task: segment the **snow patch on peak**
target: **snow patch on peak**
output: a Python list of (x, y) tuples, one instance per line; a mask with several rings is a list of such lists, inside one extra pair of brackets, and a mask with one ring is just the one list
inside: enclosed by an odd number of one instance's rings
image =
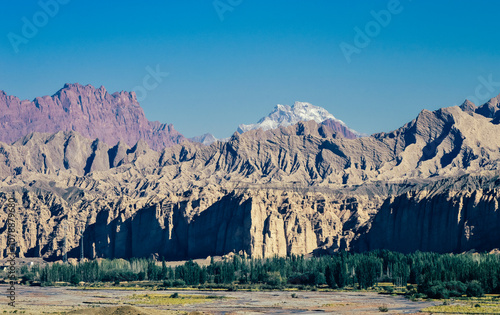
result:
[[(262, 118), (255, 124), (251, 124), (247, 125), (243, 124), (239, 125), (237, 130), (240, 134), (250, 130), (259, 129), (268, 130), (277, 128), (282, 126), (285, 127), (293, 125), (301, 121), (309, 121), (313, 120), (318, 123), (322, 123), (326, 120), (330, 119), (339, 123), (349, 129), (344, 122), (336, 118), (325, 109), (307, 102), (295, 102), (293, 106), (278, 104), (268, 116)], [(357, 131), (351, 130), (355, 135), (360, 135)]]
[(219, 140), (212, 135), (213, 134), (207, 133), (202, 135), (189, 138), (190, 141), (195, 142), (201, 143), (205, 145), (209, 145)]

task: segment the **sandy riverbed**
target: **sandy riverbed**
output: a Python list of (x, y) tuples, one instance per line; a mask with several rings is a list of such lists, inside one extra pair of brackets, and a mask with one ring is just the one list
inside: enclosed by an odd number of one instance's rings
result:
[[(258, 292), (238, 291), (234, 292), (220, 291), (156, 291), (142, 290), (138, 291), (101, 289), (95, 290), (85, 290), (68, 287), (31, 287), (17, 285), (16, 290), (16, 305), (17, 313), (36, 314), (57, 312), (64, 313), (80, 309), (89, 309), (94, 311), (87, 314), (96, 313), (98, 308), (104, 311), (103, 307), (109, 307), (126, 306), (132, 303), (132, 294), (162, 294), (169, 296), (175, 292), (192, 295), (215, 295), (227, 297), (223, 299), (214, 299), (210, 301), (196, 304), (172, 305), (147, 305), (135, 304), (136, 310), (142, 310), (143, 314), (151, 314), (176, 313), (166, 311), (177, 311), (181, 314), (187, 312), (200, 312), (210, 314), (316, 314), (320, 313), (331, 314), (374, 314), (379, 313), (379, 307), (385, 305), (391, 314), (409, 314), (416, 313), (423, 308), (433, 305), (439, 302), (413, 302), (402, 297), (384, 295), (368, 292), (295, 292), (296, 297), (292, 297), (292, 292), (284, 291)], [(12, 310), (7, 304), (6, 294), (2, 294), (0, 310)], [(7, 289), (5, 285), (0, 285), (0, 291), (5, 293)], [(123, 314), (113, 310), (112, 314)]]

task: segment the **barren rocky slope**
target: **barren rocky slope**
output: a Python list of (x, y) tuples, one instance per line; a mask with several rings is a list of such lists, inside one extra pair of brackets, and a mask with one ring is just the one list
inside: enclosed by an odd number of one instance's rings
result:
[[(7, 197), (14, 193), (18, 202), (18, 240), (20, 255), (55, 257), (62, 255), (64, 231), (62, 224), (67, 224), (69, 256), (78, 257), (80, 236), (77, 230), (80, 225), (84, 226), (84, 248), (86, 257), (122, 257), (158, 255), (170, 259), (194, 258), (242, 251), (255, 257), (263, 256), (331, 252), (339, 249), (358, 250), (385, 248), (403, 251), (422, 250), (448, 251), (487, 250), (498, 247), (500, 220), (497, 212), (500, 186), (498, 171), (500, 155), (500, 127), (492, 117), (452, 106), (434, 112), (422, 111), (417, 118), (396, 131), (355, 139), (340, 138), (332, 129), (311, 121), (268, 131), (256, 130), (234, 135), (226, 144), (218, 142), (208, 146), (187, 142), (156, 152), (142, 140), (131, 147), (122, 142), (111, 146), (99, 140), (90, 140), (73, 131), (53, 134), (31, 134), (10, 145), (0, 143), (0, 198), (3, 209)], [(6, 248), (5, 228), (0, 228), (0, 247)], [(5, 226), (6, 210), (0, 212), (0, 226)]]
[(97, 89), (90, 85), (84, 86), (78, 84), (67, 84), (60, 90), (52, 96), (37, 97), (33, 101), (21, 100), (14, 96), (10, 96), (0, 90), (0, 110), (2, 114), (0, 118), (0, 141), (11, 143), (32, 132), (42, 132), (75, 131), (86, 137), (93, 138), (99, 138), (102, 142), (114, 145), (120, 140), (130, 145), (134, 144), (140, 139), (144, 139), (155, 151), (181, 142), (186, 139), (170, 125), (153, 122), (147, 120), (134, 92), (117, 92), (110, 95), (103, 86)]

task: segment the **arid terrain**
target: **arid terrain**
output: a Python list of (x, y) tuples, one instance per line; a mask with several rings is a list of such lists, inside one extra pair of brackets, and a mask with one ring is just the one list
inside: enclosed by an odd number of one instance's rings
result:
[[(86, 290), (67, 287), (37, 287), (20, 286), (16, 287), (18, 313), (35, 314), (47, 313), (96, 314), (96, 310), (102, 310), (107, 307), (128, 306), (132, 305), (138, 308), (145, 314), (163, 314), (170, 310), (180, 314), (199, 311), (203, 314), (317, 314), (321, 313), (330, 314), (372, 314), (379, 313), (379, 306), (386, 306), (391, 314), (413, 314), (426, 307), (439, 304), (439, 302), (413, 302), (405, 298), (366, 292), (309, 292), (287, 291), (254, 292), (242, 291), (233, 292), (219, 291), (158, 291), (90, 289)], [(133, 296), (149, 295), (155, 297), (159, 295), (168, 297), (176, 292), (182, 295), (195, 296), (211, 296), (211, 299), (190, 303), (166, 305), (158, 297), (147, 304)], [(121, 313), (111, 314), (127, 314), (127, 308), (123, 308)], [(1, 285), (0, 290), (5, 291), (5, 286)], [(80, 312), (73, 312), (77, 310), (87, 310)], [(292, 297), (292, 293), (296, 293), (296, 297)], [(5, 305), (2, 297), (1, 305)], [(225, 298), (214, 298), (214, 296), (223, 297)]]
[[(227, 141), (218, 141), (208, 146), (198, 143), (186, 142), (159, 149), (138, 135), (138, 141), (130, 147), (130, 137), (126, 141), (94, 139), (91, 135), (74, 131), (62, 131), (55, 133), (31, 133), (10, 144), (0, 143), (0, 227), (7, 220), (6, 200), (12, 196), (16, 199), (17, 251), (20, 257), (41, 257), (60, 260), (65, 250), (73, 258), (79, 257), (81, 249), (87, 259), (102, 258), (163, 257), (167, 260), (195, 259), (241, 252), (252, 257), (263, 257), (333, 253), (340, 250), (363, 251), (382, 248), (401, 252), (422, 251), (448, 252), (489, 251), (498, 247), (500, 214), (497, 210), (500, 193), (499, 167), (500, 153), (499, 96), (479, 107), (467, 101), (462, 105), (431, 111), (423, 110), (417, 118), (395, 131), (363, 137), (346, 137), (346, 133), (313, 120), (268, 130), (258, 129), (235, 134)], [(63, 115), (62, 106), (78, 117), (88, 117), (97, 103), (106, 101), (102, 119), (121, 108), (118, 96), (90, 86), (68, 85), (54, 96), (46, 98), (46, 106)], [(17, 98), (2, 98), (6, 109), (20, 105)], [(0, 248), (6, 248), (7, 235), (0, 230)], [(138, 102), (127, 106), (140, 114)], [(83, 107), (86, 113), (75, 113)], [(7, 256), (0, 250), (0, 258)]]
[(401, 0), (369, 1), (260, 1), (228, 0), (194, 1), (102, 1), (39, 0), (33, 1), (3, 1), (0, 13), (0, 235), (0, 314), (148, 315), (341, 314), (500, 314), (500, 41), (497, 35), (500, 1), (423, 1)]

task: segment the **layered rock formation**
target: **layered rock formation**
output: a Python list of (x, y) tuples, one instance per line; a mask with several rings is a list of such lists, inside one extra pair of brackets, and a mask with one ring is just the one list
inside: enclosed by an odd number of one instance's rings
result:
[(60, 90), (52, 96), (37, 97), (33, 101), (23, 100), (0, 91), (0, 110), (2, 114), (0, 118), (0, 141), (10, 143), (32, 132), (45, 132), (54, 133), (60, 131), (76, 131), (82, 135), (91, 139), (98, 138), (103, 142), (113, 146), (120, 141), (132, 145), (140, 139), (144, 139), (153, 150), (159, 150), (182, 142), (185, 138), (170, 125), (153, 122), (147, 120), (134, 92), (116, 92), (110, 95), (103, 86), (97, 89), (90, 85), (84, 86), (77, 84), (67, 84)]
[[(63, 252), (62, 241), (66, 234), (70, 258), (78, 256), (80, 239), (79, 226), (83, 231), (83, 244), (86, 257), (133, 257), (157, 254), (168, 259), (186, 259), (244, 251), (253, 257), (332, 252), (339, 250), (364, 250), (382, 248), (404, 251), (427, 250), (442, 252), (491, 249), (498, 247), (500, 220), (498, 213), (499, 189), (498, 170), (500, 158), (500, 127), (491, 116), (479, 114), (468, 106), (421, 112), (416, 119), (396, 131), (348, 140), (330, 127), (311, 121), (266, 131), (259, 129), (233, 135), (227, 143), (217, 142), (209, 146), (187, 142), (157, 151), (151, 149), (144, 140), (131, 145), (121, 142), (111, 146), (100, 140), (90, 140), (76, 132), (59, 132), (55, 134), (31, 134), (11, 144), (0, 144), (0, 205), (0, 226), (6, 226), (6, 198), (13, 194), (18, 201), (18, 250), (20, 255), (59, 258)], [(4, 227), (0, 232), (0, 248), (6, 248), (6, 235)]]

